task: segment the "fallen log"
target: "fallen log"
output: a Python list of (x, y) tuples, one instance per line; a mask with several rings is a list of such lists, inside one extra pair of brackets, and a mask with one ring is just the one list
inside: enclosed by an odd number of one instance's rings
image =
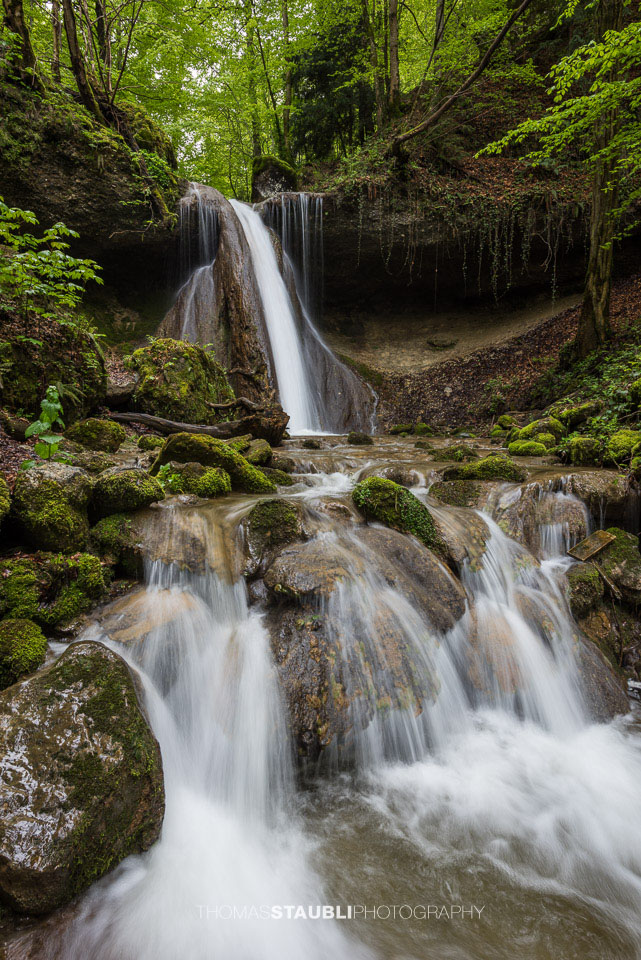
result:
[(267, 440), (272, 446), (277, 446), (282, 440), (289, 418), (279, 406), (237, 420), (222, 422), (214, 425), (192, 424), (179, 422), (144, 413), (126, 412), (109, 412), (108, 417), (116, 422), (127, 423), (140, 423), (165, 436), (181, 432), (201, 434), (221, 439), (226, 439), (247, 434)]

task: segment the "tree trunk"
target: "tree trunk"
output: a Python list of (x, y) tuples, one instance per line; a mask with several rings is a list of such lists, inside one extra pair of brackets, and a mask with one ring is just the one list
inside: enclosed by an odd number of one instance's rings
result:
[[(619, 188), (615, 158), (611, 157), (606, 160), (597, 160), (593, 174), (590, 231), (590, 249), (583, 301), (575, 343), (578, 356), (584, 357), (604, 344), (611, 337), (610, 316), (610, 302), (613, 259), (613, 243)], [(623, 0), (600, 0), (597, 6), (595, 29), (597, 41), (609, 30), (620, 30), (623, 22)], [(603, 119), (595, 133), (595, 154), (606, 147), (616, 132), (617, 118), (613, 112)]]
[(36, 60), (31, 41), (28, 27), (24, 15), (22, 0), (3, 0), (4, 18), (4, 24), (20, 38), (21, 53), (20, 62), (17, 66), (18, 76), (25, 82), (39, 89), (43, 88), (36, 71)]
[(385, 112), (384, 101), (384, 85), (381, 76), (380, 70), (378, 48), (376, 40), (374, 20), (370, 17), (368, 0), (361, 0), (362, 6), (364, 27), (369, 49), (370, 62), (372, 69), (376, 108), (377, 126), (380, 131), (383, 125)]
[(110, 94), (112, 89), (111, 76), (111, 39), (108, 31), (105, 4), (105, 0), (95, 0), (96, 20), (96, 29), (98, 41), (98, 51), (104, 67), (104, 82), (107, 93)]
[(60, 15), (60, 5), (59, 0), (53, 0), (51, 11), (53, 39), (52, 72), (53, 78), (59, 83), (61, 79), (60, 64), (62, 29), (62, 23)]
[(288, 8), (288, 0), (281, 0), (282, 23), (286, 61), (286, 66), (284, 78), (284, 98), (283, 121), (283, 144), (286, 161), (291, 162), (292, 156), (291, 151), (290, 128), (290, 116), (292, 101), (292, 74), (291, 65), (289, 61), (290, 43)]
[(251, 0), (244, 0), (244, 10), (246, 21), (245, 27), (246, 33), (245, 43), (249, 68), (248, 73), (248, 91), (251, 108), (252, 154), (253, 158), (260, 157), (262, 153), (260, 133), (260, 125), (258, 113), (257, 88), (256, 83), (257, 61), (255, 34), (255, 29), (253, 25), (253, 10)]
[(389, 65), (390, 73), (389, 106), (391, 115), (397, 115), (400, 111), (400, 79), (399, 56), (399, 33), (398, 0), (389, 0), (388, 14), (389, 26)]
[(99, 122), (104, 123), (104, 118), (88, 79), (84, 59), (78, 41), (75, 15), (72, 4), (72, 0), (62, 0), (64, 24), (69, 50), (72, 69), (83, 105)]

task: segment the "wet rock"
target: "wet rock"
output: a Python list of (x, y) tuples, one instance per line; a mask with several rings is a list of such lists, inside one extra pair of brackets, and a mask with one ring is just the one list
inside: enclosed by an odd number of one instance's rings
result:
[(108, 373), (107, 378), (105, 403), (111, 409), (119, 409), (128, 405), (139, 383), (140, 378), (138, 374), (132, 371), (124, 371), (119, 371), (118, 379), (116, 379)]
[(373, 445), (373, 439), (369, 434), (353, 431), (348, 434), (347, 439), (348, 444), (353, 445), (364, 445), (369, 446)]
[(255, 439), (250, 442), (246, 451), (242, 452), (248, 462), (256, 466), (268, 465), (272, 458), (272, 449), (269, 443), (263, 439)]
[(0, 826), (0, 898), (18, 912), (42, 915), (67, 902), (128, 855), (146, 850), (159, 836), (164, 810), (163, 776), (159, 748), (138, 705), (135, 685), (127, 666), (116, 654), (99, 644), (87, 642), (72, 645), (56, 663), (0, 695), (0, 805), (4, 811)]
[(163, 467), (163, 484), (166, 490), (173, 494), (185, 493), (194, 495), (205, 499), (219, 497), (231, 492), (231, 481), (228, 473), (217, 467), (206, 467), (197, 462), (185, 463), (171, 461)]
[(87, 509), (94, 482), (87, 473), (78, 467), (56, 462), (44, 462), (19, 473), (15, 483), (12, 509), (17, 521), (29, 543), (37, 548), (70, 552), (83, 549), (87, 544), (89, 528), (87, 516)]
[(567, 450), (567, 458), (571, 464), (578, 466), (590, 466), (600, 463), (603, 453), (603, 447), (600, 440), (590, 437), (576, 436), (569, 439)]
[(164, 499), (165, 493), (158, 480), (143, 470), (117, 468), (100, 476), (94, 486), (91, 504), (93, 514), (98, 518), (113, 514), (138, 510)]
[(6, 688), (37, 669), (44, 661), (47, 648), (47, 641), (38, 625), (27, 619), (5, 619), (0, 622), (0, 690)]
[(492, 514), (506, 535), (524, 545), (535, 555), (539, 555), (544, 545), (545, 527), (558, 526), (568, 546), (581, 540), (587, 535), (587, 527), (585, 511), (581, 503), (569, 497), (542, 491), (538, 484), (530, 484), (523, 487), (500, 494), (493, 507)]
[(144, 571), (144, 556), (142, 546), (143, 537), (138, 525), (130, 515), (116, 513), (104, 518), (91, 528), (90, 535), (92, 547), (99, 555), (114, 565), (116, 574), (122, 576), (134, 579), (142, 578)]
[(276, 194), (292, 192), (296, 191), (298, 180), (296, 172), (293, 167), (275, 156), (264, 155), (254, 158), (252, 165), (252, 202), (258, 203)]
[(571, 568), (567, 575), (570, 608), (577, 621), (584, 617), (601, 602), (604, 594), (603, 581), (598, 571), (594, 565), (589, 563), (578, 563)]
[(487, 485), (473, 480), (466, 480), (456, 479), (448, 481), (438, 481), (430, 485), (429, 490), (430, 495), (445, 504), (456, 507), (482, 508), (487, 499), (488, 491)]
[(175, 461), (182, 463), (196, 462), (209, 467), (217, 467), (225, 471), (230, 477), (233, 489), (256, 493), (275, 492), (277, 486), (249, 462), (228, 443), (218, 439), (199, 434), (177, 433), (169, 437), (162, 448), (151, 472), (156, 473), (163, 464)]
[(371, 477), (356, 484), (352, 493), (353, 501), (366, 518), (371, 518), (400, 531), (414, 535), (428, 547), (438, 547), (438, 538), (436, 528), (428, 509), (409, 491), (393, 481), (376, 477)]
[(363, 572), (365, 565), (357, 558), (349, 558), (336, 542), (320, 539), (316, 539), (305, 543), (293, 545), (282, 550), (269, 566), (264, 576), (265, 585), (274, 599), (285, 597), (295, 600), (327, 599), (339, 582), (348, 580), (353, 575)]
[(65, 438), (92, 450), (110, 453), (115, 453), (127, 437), (125, 431), (120, 424), (110, 420), (103, 420), (96, 418), (91, 418), (75, 423), (65, 431)]
[(381, 477), (405, 488), (409, 488), (418, 484), (420, 480), (420, 475), (418, 471), (408, 467), (398, 464), (376, 469), (370, 476)]
[(466, 462), (471, 460), (478, 459), (478, 455), (474, 449), (468, 445), (464, 444), (455, 444), (435, 451), (435, 457), (440, 461)]
[(526, 479), (527, 471), (510, 459), (500, 455), (494, 454), (471, 463), (449, 467), (444, 471), (443, 479), (447, 481), (456, 479), (473, 480), (502, 480), (512, 482), (521, 482)]
[(300, 505), (283, 500), (261, 500), (241, 522), (241, 532), (246, 550), (244, 572), (247, 577), (254, 577), (259, 570), (264, 570), (269, 560), (274, 555), (274, 551), (286, 544), (302, 539), (304, 536)]
[(467, 561), (472, 570), (478, 569), (485, 553), (487, 541), (490, 535), (488, 526), (483, 519), (475, 511), (458, 511), (453, 515), (448, 515), (447, 518), (437, 517), (435, 519), (443, 547), (441, 554), (444, 560), (455, 573), (459, 573)]
[(630, 476), (612, 471), (602, 470), (573, 473), (565, 478), (566, 491), (575, 495), (585, 503), (597, 525), (601, 526), (606, 522), (625, 521), (632, 501), (636, 500), (637, 488)]
[(580, 636), (576, 642), (574, 650), (586, 704), (593, 721), (606, 722), (621, 714), (627, 713), (629, 709), (628, 699), (621, 681), (604, 655), (593, 642)]
[(641, 556), (639, 552), (639, 538), (615, 527), (610, 527), (607, 531), (615, 536), (615, 540), (604, 548), (598, 555), (597, 560), (607, 577), (619, 590), (624, 600), (637, 605), (641, 603)]
[(301, 443), (301, 448), (308, 449), (317, 450), (321, 449), (321, 445), (320, 441), (314, 438), (305, 438)]
[(259, 468), (257, 468), (266, 478), (279, 486), (290, 486), (294, 485), (296, 481), (290, 474), (275, 468), (263, 466)]
[(272, 456), (271, 467), (289, 474), (296, 472), (296, 461), (289, 457), (280, 454)]

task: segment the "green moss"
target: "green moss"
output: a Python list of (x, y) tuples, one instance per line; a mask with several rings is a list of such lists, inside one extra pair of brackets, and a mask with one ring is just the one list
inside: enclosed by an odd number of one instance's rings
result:
[(449, 481), (437, 481), (429, 487), (429, 494), (443, 503), (456, 507), (476, 507), (482, 494), (482, 486), (478, 481), (470, 480), (453, 480)]
[(115, 473), (99, 476), (93, 491), (92, 500), (92, 511), (98, 518), (112, 514), (137, 510), (164, 499), (164, 491), (157, 479), (145, 471), (134, 469), (125, 469)]
[(286, 544), (299, 539), (302, 535), (302, 527), (299, 509), (293, 504), (283, 500), (275, 499), (269, 499), (257, 503), (247, 516), (245, 522), (245, 531), (251, 550), (256, 556), (260, 556), (267, 547)]
[(436, 451), (436, 455), (439, 460), (444, 461), (463, 462), (475, 459), (479, 456), (473, 448), (465, 444), (456, 444)]
[(149, 346), (136, 350), (126, 361), (127, 366), (138, 374), (140, 379), (132, 398), (136, 410), (181, 422), (208, 425), (231, 419), (235, 416), (234, 408), (216, 409), (211, 405), (234, 401), (234, 393), (228, 382), (225, 370), (215, 359), (209, 349), (193, 344), (166, 338), (154, 340)]
[(385, 525), (415, 536), (430, 548), (438, 547), (440, 543), (435, 524), (428, 510), (409, 490), (389, 480), (376, 477), (370, 477), (355, 485), (352, 495), (355, 504), (366, 516), (377, 520)]
[(395, 424), (389, 428), (389, 434), (392, 435), (408, 434), (412, 433), (413, 429), (413, 424)]
[(630, 463), (630, 469), (633, 474), (637, 480), (641, 479), (641, 456), (637, 457), (633, 457)]
[(131, 125), (134, 136), (139, 147), (143, 150), (155, 153), (160, 157), (172, 168), (176, 168), (176, 158), (174, 149), (170, 138), (153, 120), (140, 104), (120, 100), (118, 107), (125, 115)]
[(0, 567), (0, 615), (32, 620), (47, 629), (55, 629), (67, 625), (79, 615), (88, 611), (106, 594), (107, 584), (104, 570), (98, 558), (90, 554), (80, 554), (69, 557), (62, 554), (38, 553), (31, 556), (7, 560)]
[(260, 467), (259, 470), (266, 478), (280, 486), (290, 486), (294, 485), (295, 481), (289, 474), (282, 470), (271, 467)]
[(270, 463), (272, 456), (272, 449), (269, 443), (263, 439), (256, 439), (251, 441), (245, 451), (241, 451), (248, 462), (256, 466), (260, 466)]
[(10, 490), (8, 485), (4, 477), (0, 474), (0, 528), (3, 521), (9, 513), (11, 503)]
[(115, 453), (126, 438), (126, 432), (121, 425), (111, 420), (105, 420), (93, 418), (77, 422), (65, 431), (66, 438), (92, 450)]
[(231, 481), (228, 473), (220, 468), (213, 467), (207, 469), (200, 479), (196, 483), (193, 493), (202, 498), (213, 498), (225, 495), (231, 492)]
[(521, 482), (526, 479), (527, 473), (523, 468), (504, 456), (498, 455), (491, 455), (471, 463), (447, 468), (444, 473), (444, 480), (464, 479), (469, 480), (501, 480), (515, 482)]
[(428, 424), (423, 422), (418, 422), (413, 425), (413, 433), (418, 436), (434, 436), (435, 432), (433, 428)]
[(544, 446), (548, 451), (557, 445), (557, 441), (555, 437), (551, 434), (547, 433), (536, 434), (536, 441)]
[(274, 169), (287, 180), (291, 190), (297, 190), (298, 176), (296, 170), (289, 164), (275, 156), (266, 154), (254, 158), (252, 162), (252, 179), (255, 179), (268, 169)]
[(168, 437), (154, 465), (152, 472), (157, 472), (160, 466), (171, 461), (177, 461), (181, 463), (196, 462), (206, 466), (215, 466), (225, 471), (230, 476), (233, 489), (256, 493), (267, 493), (276, 491), (276, 485), (228, 444), (219, 439), (197, 434), (179, 433)]
[(573, 615), (577, 618), (582, 618), (602, 600), (604, 593), (604, 589), (602, 579), (596, 567), (589, 563), (581, 563), (572, 567), (567, 576), (569, 591), (569, 601)]
[(499, 438), (503, 439), (506, 435), (506, 430), (497, 425), (495, 425), (492, 429), (490, 433), (490, 438)]
[(633, 449), (641, 440), (641, 431), (629, 429), (623, 429), (617, 431), (611, 435), (607, 441), (604, 452), (604, 462), (613, 465), (619, 465), (630, 461)]
[(432, 443), (426, 440), (417, 440), (414, 445), (415, 449), (418, 449), (428, 453), (435, 453), (435, 449)]
[(567, 443), (567, 455), (571, 464), (579, 466), (595, 465), (600, 462), (602, 454), (602, 444), (597, 438), (578, 436), (572, 436)]
[(143, 572), (143, 564), (142, 553), (138, 543), (138, 537), (131, 517), (125, 514), (113, 514), (102, 519), (92, 528), (90, 533), (92, 546), (100, 556), (115, 564), (117, 572), (126, 577), (137, 579), (141, 577)]
[(550, 412), (569, 430), (574, 429), (598, 413), (601, 408), (601, 403), (598, 401), (588, 401), (580, 404), (561, 406), (555, 405)]
[(4, 689), (35, 670), (44, 662), (47, 646), (47, 642), (40, 628), (34, 623), (26, 619), (6, 619), (0, 622), (0, 689)]
[(84, 507), (74, 504), (71, 499), (65, 486), (49, 476), (39, 475), (36, 483), (31, 482), (31, 469), (18, 474), (14, 488), (13, 509), (16, 516), (30, 542), (37, 548), (54, 550), (58, 549), (67, 552), (84, 549), (88, 539), (88, 521)]
[(149, 434), (143, 434), (138, 440), (138, 448), (143, 451), (149, 451), (161, 448), (165, 442), (163, 438), (161, 437)]
[(565, 433), (565, 429), (562, 423), (554, 417), (547, 417), (532, 422), (520, 430), (518, 440), (536, 440), (538, 434), (551, 434), (557, 441), (561, 439)]
[(510, 456), (544, 456), (547, 452), (546, 446), (542, 443), (532, 440), (515, 440), (509, 444), (508, 449)]
[(516, 425), (516, 421), (514, 417), (507, 414), (504, 414), (498, 417), (497, 426), (502, 430), (508, 431), (512, 427)]
[(373, 445), (373, 440), (371, 436), (365, 433), (355, 431), (351, 431), (347, 436), (347, 442), (351, 445)]
[(630, 389), (630, 398), (632, 402), (638, 407), (641, 403), (641, 378), (638, 378), (631, 384)]

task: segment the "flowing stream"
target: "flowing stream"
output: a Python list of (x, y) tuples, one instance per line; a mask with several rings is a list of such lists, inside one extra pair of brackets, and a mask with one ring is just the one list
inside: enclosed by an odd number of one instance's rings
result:
[[(539, 560), (504, 533), (489, 515), (430, 504), (442, 525), (456, 529), (470, 552), (460, 571), (468, 605), (453, 626), (426, 611), (411, 579), (395, 581), (376, 539), (389, 531), (356, 523), (349, 510), (351, 486), (359, 476), (390, 463), (389, 452), (377, 447), (355, 457), (341, 443), (312, 462), (293, 443), (288, 451), (308, 473), (281, 494), (302, 507), (311, 534), (305, 549), (329, 551), (344, 572), (316, 607), (342, 657), (345, 693), (354, 693), (344, 745), (350, 763), (331, 753), (302, 779), (297, 774), (267, 609), (261, 601), (250, 604), (241, 571), (243, 551), (238, 524), (259, 498), (239, 495), (202, 505), (177, 496), (155, 511), (145, 588), (107, 609), (88, 634), (113, 646), (141, 673), (151, 722), (163, 752), (167, 808), (161, 839), (147, 855), (130, 858), (89, 892), (72, 922), (51, 941), (51, 956), (74, 960), (298, 960), (302, 957), (384, 960), (544, 960), (631, 960), (641, 954), (641, 740), (632, 718), (601, 725), (590, 724), (573, 653), (576, 633), (563, 593), (564, 547), (558, 533), (543, 538)], [(410, 663), (411, 689), (400, 694), (390, 636)], [(349, 919), (316, 918), (327, 905), (353, 914)], [(451, 576), (442, 568), (442, 600)], [(416, 495), (430, 498), (424, 477)], [(298, 909), (307, 915), (294, 920), (282, 915)]]

